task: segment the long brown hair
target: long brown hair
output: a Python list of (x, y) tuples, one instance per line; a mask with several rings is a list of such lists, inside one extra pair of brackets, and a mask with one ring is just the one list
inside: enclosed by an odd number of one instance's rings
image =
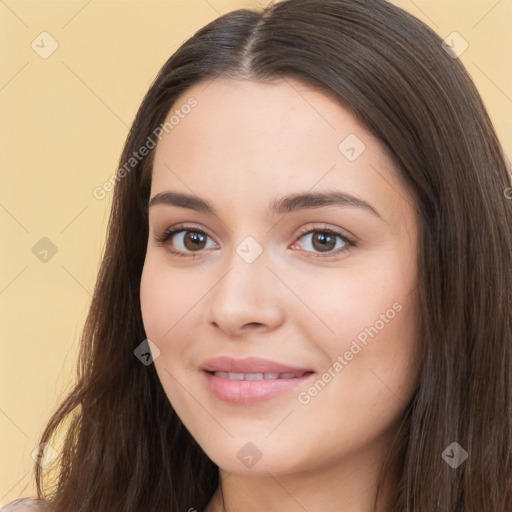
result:
[[(194, 84), (224, 76), (264, 81), (292, 77), (332, 95), (389, 149), (416, 204), (420, 220), (419, 277), (422, 329), (421, 374), (418, 387), (404, 414), (387, 462), (400, 461), (400, 473), (393, 512), (510, 512), (512, 508), (512, 396), (511, 392), (512, 308), (512, 202), (503, 191), (511, 186), (504, 154), (478, 92), (459, 59), (444, 50), (441, 38), (411, 14), (383, 0), (284, 0), (257, 11), (242, 9), (223, 15), (194, 34), (167, 60), (144, 98), (129, 133), (120, 160), (120, 169), (163, 122), (179, 96)], [(53, 512), (122, 512), (203, 510), (219, 484), (218, 467), (208, 458), (183, 425), (166, 396), (153, 365), (145, 366), (134, 356), (134, 350), (145, 338), (138, 293), (148, 236), (147, 202), (150, 194), (152, 151), (116, 181), (105, 249), (90, 308), (82, 334), (76, 385), (51, 417), (39, 442), (50, 442), (64, 428), (65, 435), (50, 483), (43, 488), (43, 469), (35, 464), (38, 496), (47, 499)], [(441, 456), (451, 442), (458, 442), (469, 454), (465, 462), (454, 469)]]

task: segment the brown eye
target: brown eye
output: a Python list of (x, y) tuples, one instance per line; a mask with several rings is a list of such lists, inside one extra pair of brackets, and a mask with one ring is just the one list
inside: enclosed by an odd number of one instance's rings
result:
[(194, 257), (198, 255), (189, 253), (198, 253), (205, 249), (208, 238), (210, 238), (204, 231), (198, 228), (191, 227), (187, 228), (181, 226), (166, 231), (161, 237), (156, 239), (157, 242), (166, 246), (170, 252), (179, 256), (187, 256)]
[[(306, 252), (319, 253), (325, 253), (326, 256), (330, 256), (345, 252), (351, 247), (356, 245), (343, 234), (329, 228), (320, 228), (316, 229), (312, 229), (301, 235), (299, 239), (305, 238), (309, 238), (308, 243), (301, 243), (302, 246), (313, 248), (311, 250), (306, 250)], [(315, 256), (313, 253), (313, 257), (324, 257), (321, 255)]]
[(336, 245), (336, 236), (329, 233), (321, 232), (314, 232), (312, 238), (312, 244), (315, 249), (321, 252), (333, 250)]
[(191, 251), (203, 249), (205, 244), (206, 239), (206, 235), (198, 232), (188, 231), (183, 231), (186, 235), (182, 238), (182, 242), (186, 249)]

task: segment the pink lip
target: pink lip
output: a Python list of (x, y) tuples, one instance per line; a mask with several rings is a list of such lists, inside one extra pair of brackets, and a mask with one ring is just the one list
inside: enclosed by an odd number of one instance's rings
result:
[(248, 405), (264, 401), (291, 390), (309, 380), (314, 373), (307, 373), (300, 377), (286, 379), (266, 380), (232, 380), (220, 377), (206, 371), (203, 371), (210, 392), (220, 400), (233, 404)]
[[(238, 360), (227, 357), (216, 357), (205, 362), (200, 369), (205, 377), (208, 388), (215, 397), (231, 404), (248, 405), (268, 400), (302, 385), (315, 374), (311, 369), (285, 365), (271, 361), (252, 357)], [(234, 373), (292, 373), (299, 374), (303, 372), (308, 372), (299, 377), (262, 380), (233, 380), (215, 375), (215, 371)]]
[(212, 372), (217, 371), (236, 373), (298, 373), (312, 371), (311, 368), (285, 365), (268, 360), (254, 357), (250, 357), (243, 359), (236, 359), (225, 356), (220, 356), (207, 360), (202, 364), (200, 369)]

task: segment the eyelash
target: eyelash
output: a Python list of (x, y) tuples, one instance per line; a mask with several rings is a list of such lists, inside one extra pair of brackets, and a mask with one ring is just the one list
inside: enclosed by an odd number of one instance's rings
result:
[[(319, 255), (307, 256), (314, 258), (325, 258), (342, 253), (349, 252), (352, 248), (356, 246), (356, 243), (338, 231), (324, 226), (316, 226), (312, 228), (306, 229), (299, 233), (297, 240), (308, 234), (317, 232), (326, 233), (339, 237), (346, 245), (342, 248), (333, 253), (329, 253), (326, 255)], [(199, 228), (188, 225), (179, 225), (172, 228), (168, 229), (159, 237), (155, 236), (155, 241), (160, 244), (167, 245), (167, 242), (176, 234), (185, 231), (201, 234), (209, 238), (211, 238), (206, 232)], [(199, 254), (189, 254), (178, 251), (168, 247), (168, 250), (173, 254), (180, 257), (194, 258), (202, 255)], [(310, 253), (310, 251), (305, 252)]]

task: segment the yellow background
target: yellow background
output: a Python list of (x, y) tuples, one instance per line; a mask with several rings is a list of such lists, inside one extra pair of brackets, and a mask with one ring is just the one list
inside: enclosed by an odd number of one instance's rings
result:
[[(20, 496), (35, 496), (32, 453), (49, 416), (74, 379), (77, 343), (90, 300), (102, 251), (112, 192), (103, 200), (94, 199), (92, 189), (102, 185), (115, 171), (126, 134), (142, 98), (161, 65), (186, 38), (221, 14), (237, 8), (260, 6), (258, 0), (76, 1), (30, 1), (0, 0), (1, 61), (0, 66), (0, 151), (2, 167), (0, 197), (1, 250), (0, 285), (1, 330), (0, 389), (0, 507)], [(460, 57), (480, 91), (510, 160), (512, 153), (512, 78), (510, 65), (512, 4), (511, 0), (401, 0), (395, 2), (428, 24), (443, 38), (457, 30), (470, 45)], [(58, 42), (58, 50), (43, 60), (30, 45), (45, 30)], [(42, 237), (48, 237), (57, 248), (55, 255), (42, 263), (31, 250)]]

